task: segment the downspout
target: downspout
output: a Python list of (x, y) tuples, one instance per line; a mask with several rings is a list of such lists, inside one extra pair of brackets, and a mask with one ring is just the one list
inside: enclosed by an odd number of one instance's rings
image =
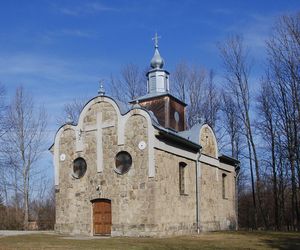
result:
[[(200, 231), (200, 213), (199, 196), (199, 187), (200, 185), (198, 183), (198, 169), (200, 165), (200, 162), (201, 150), (201, 148), (197, 154), (196, 163), (196, 218), (197, 232), (199, 235)], [(201, 179), (201, 170), (200, 172), (199, 179)]]
[(235, 187), (235, 206), (236, 212), (235, 210), (236, 214), (236, 230), (238, 230), (239, 229), (238, 224), (239, 226), (238, 213), (238, 181), (240, 173), (240, 168), (239, 163), (236, 168), (237, 168), (236, 180)]

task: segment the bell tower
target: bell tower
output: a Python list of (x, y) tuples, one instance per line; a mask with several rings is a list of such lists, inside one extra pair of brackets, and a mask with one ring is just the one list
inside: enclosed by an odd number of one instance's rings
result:
[(156, 33), (153, 39), (154, 41), (154, 54), (151, 60), (150, 65), (150, 70), (146, 73), (147, 79), (147, 94), (143, 96), (131, 101), (132, 104), (137, 103), (141, 106), (153, 112), (161, 126), (170, 129), (177, 131), (182, 131), (186, 129), (185, 118), (185, 110), (186, 104), (174, 96), (169, 93), (170, 89), (169, 80), (169, 72), (163, 68), (164, 64), (164, 61), (159, 52), (158, 47), (158, 39), (160, 38)]

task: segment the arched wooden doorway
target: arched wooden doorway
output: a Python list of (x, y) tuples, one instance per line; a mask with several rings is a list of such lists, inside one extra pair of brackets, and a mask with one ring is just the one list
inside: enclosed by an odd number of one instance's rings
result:
[(111, 201), (107, 199), (97, 199), (90, 201), (92, 202), (93, 214), (93, 235), (110, 235), (111, 233), (112, 218), (111, 213)]

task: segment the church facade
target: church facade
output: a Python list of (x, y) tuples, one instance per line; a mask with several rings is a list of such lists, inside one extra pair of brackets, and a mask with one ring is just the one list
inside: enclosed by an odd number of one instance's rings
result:
[(202, 231), (235, 229), (237, 221), (236, 204), (236, 172), (239, 162), (227, 156), (219, 154), (216, 139), (213, 131), (207, 124), (197, 125), (187, 130), (185, 123), (185, 104), (169, 93), (169, 73), (163, 69), (163, 60), (160, 56), (156, 40), (154, 56), (151, 61), (151, 69), (148, 73), (148, 94), (125, 104), (105, 95), (104, 91), (87, 103), (81, 112), (77, 126), (69, 122), (61, 127), (56, 134), (54, 143), (50, 149), (54, 158), (56, 197), (56, 219), (55, 230), (61, 233), (89, 235), (132, 236), (161, 236), (191, 234)]

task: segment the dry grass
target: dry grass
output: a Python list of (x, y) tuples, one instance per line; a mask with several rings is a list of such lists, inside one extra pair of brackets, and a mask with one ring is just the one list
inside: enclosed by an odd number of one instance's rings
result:
[(0, 249), (52, 249), (110, 249), (158, 249), (242, 249), (300, 249), (300, 233), (274, 232), (215, 232), (213, 233), (205, 233), (198, 235), (167, 238), (95, 238), (81, 238), (79, 239), (75, 237), (71, 239), (59, 235), (45, 234), (24, 235), (4, 237), (0, 238)]

